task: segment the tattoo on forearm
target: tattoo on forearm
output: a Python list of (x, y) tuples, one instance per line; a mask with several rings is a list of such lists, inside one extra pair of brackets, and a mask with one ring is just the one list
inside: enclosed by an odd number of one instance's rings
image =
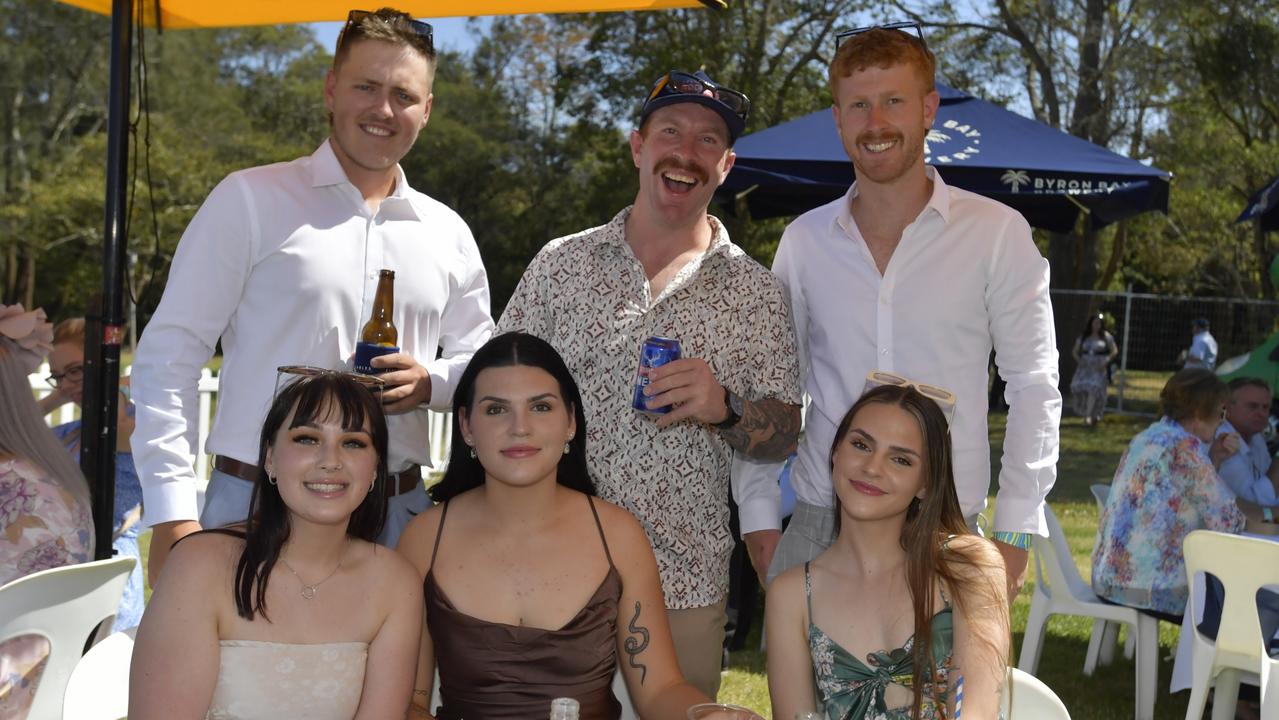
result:
[(735, 426), (721, 432), (730, 447), (754, 459), (772, 461), (782, 460), (795, 451), (801, 423), (799, 406), (769, 398), (755, 401), (746, 401), (742, 418)]
[(638, 600), (635, 604), (635, 614), (628, 624), (628, 632), (640, 636), (638, 640), (634, 637), (628, 636), (624, 641), (624, 647), (630, 667), (641, 670), (641, 686), (646, 678), (647, 669), (645, 664), (636, 662), (636, 657), (648, 647), (650, 640), (650, 633), (645, 627), (637, 624), (641, 610), (641, 604)]

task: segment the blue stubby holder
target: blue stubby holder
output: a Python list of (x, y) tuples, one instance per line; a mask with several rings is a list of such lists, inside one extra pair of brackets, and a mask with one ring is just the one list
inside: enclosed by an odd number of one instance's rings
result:
[(371, 365), (371, 360), (376, 357), (400, 352), (400, 348), (393, 346), (384, 346), (371, 343), (357, 342), (354, 363), (355, 372), (370, 375), (378, 375), (390, 371), (390, 368), (376, 368)]

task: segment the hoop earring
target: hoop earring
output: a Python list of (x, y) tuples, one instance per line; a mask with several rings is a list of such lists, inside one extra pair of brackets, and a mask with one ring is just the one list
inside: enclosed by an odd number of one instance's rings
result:
[(268, 473), (268, 482), (273, 486), (277, 485), (277, 480), (275, 477)]

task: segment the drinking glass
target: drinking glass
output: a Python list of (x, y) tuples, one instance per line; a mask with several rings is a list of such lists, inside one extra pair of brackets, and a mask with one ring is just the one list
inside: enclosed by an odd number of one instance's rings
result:
[(687, 712), (687, 720), (764, 720), (759, 715), (747, 708), (733, 705), (710, 703), (691, 706)]

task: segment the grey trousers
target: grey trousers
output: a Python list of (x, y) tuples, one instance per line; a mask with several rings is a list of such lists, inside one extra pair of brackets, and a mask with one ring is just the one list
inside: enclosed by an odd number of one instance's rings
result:
[(835, 535), (835, 508), (819, 506), (797, 501), (792, 516), (770, 563), (767, 579), (769, 583), (776, 577), (790, 568), (798, 566), (815, 558), (833, 543)]

